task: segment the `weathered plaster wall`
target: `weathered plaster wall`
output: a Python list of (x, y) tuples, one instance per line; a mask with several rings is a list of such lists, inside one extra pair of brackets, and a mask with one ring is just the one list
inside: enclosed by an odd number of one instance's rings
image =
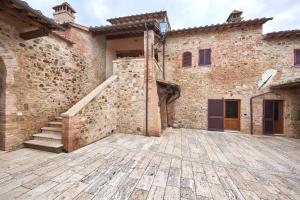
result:
[[(196, 128), (207, 129), (207, 105), (208, 99), (241, 99), (241, 132), (250, 133), (250, 108), (249, 104), (251, 96), (262, 93), (268, 89), (259, 89), (258, 84), (263, 72), (271, 68), (278, 70), (278, 74), (274, 80), (290, 77), (299, 77), (300, 69), (293, 66), (293, 49), (300, 46), (300, 40), (282, 41), (268, 41), (262, 40), (262, 27), (251, 27), (247, 28), (218, 32), (198, 33), (186, 35), (168, 36), (166, 44), (166, 76), (167, 80), (179, 84), (181, 88), (181, 96), (174, 104), (174, 109), (171, 109), (174, 114), (174, 125), (190, 128)], [(212, 48), (212, 62), (211, 66), (202, 67), (198, 66), (198, 50), (208, 48)], [(192, 51), (192, 67), (182, 68), (182, 54), (186, 51)], [(291, 119), (288, 115), (285, 123), (289, 124)], [(261, 122), (259, 128), (263, 128)]]
[(111, 40), (107, 40), (106, 43), (106, 76), (107, 78), (111, 76), (113, 73), (113, 60), (117, 59), (116, 55), (116, 51), (125, 50), (143, 50), (144, 48), (143, 37), (135, 37), (133, 38), (119, 39)]
[(15, 61), (12, 68), (7, 67), (8, 80), (9, 82), (7, 89), (9, 94), (6, 104), (8, 104), (6, 113), (7, 121), (6, 134), (10, 136), (6, 138), (6, 150), (10, 150), (22, 145), (23, 141), (28, 139), (40, 129), (49, 119), (62, 113), (93, 89), (101, 82), (105, 79), (105, 68), (104, 64), (105, 48), (104, 38), (94, 38), (87, 33), (77, 30), (71, 30), (72, 35), (77, 43), (73, 46), (58, 38), (53, 36), (24, 41), (18, 37), (19, 32), (18, 29), (5, 21), (0, 20), (0, 43), (7, 52), (10, 52)]

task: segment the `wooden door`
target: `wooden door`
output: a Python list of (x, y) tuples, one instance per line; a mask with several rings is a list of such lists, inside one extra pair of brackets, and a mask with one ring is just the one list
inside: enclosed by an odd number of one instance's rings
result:
[(224, 105), (225, 110), (225, 114), (224, 119), (225, 129), (228, 130), (234, 130), (239, 131), (240, 129), (240, 100), (225, 100), (225, 107)]
[(283, 101), (274, 101), (274, 133), (281, 134), (283, 134)]
[(222, 99), (209, 99), (208, 102), (208, 130), (213, 131), (224, 131), (224, 100)]
[(274, 132), (274, 101), (272, 100), (264, 100), (263, 107), (263, 133), (266, 134), (273, 134)]
[(283, 101), (277, 100), (264, 100), (263, 111), (264, 111), (263, 116), (263, 133), (266, 134), (272, 134), (277, 133), (282, 134), (283, 132)]

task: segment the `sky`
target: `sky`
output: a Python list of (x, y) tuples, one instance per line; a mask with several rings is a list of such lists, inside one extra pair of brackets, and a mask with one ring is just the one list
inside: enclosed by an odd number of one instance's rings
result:
[[(243, 11), (244, 20), (265, 17), (271, 17), (275, 18), (264, 25), (264, 33), (276, 31), (296, 29), (300, 29), (300, 0), (66, 0), (76, 11), (76, 23), (77, 23), (87, 26), (94, 26), (107, 25), (106, 19), (111, 18), (156, 11), (167, 10), (172, 29), (175, 29), (207, 25), (221, 23), (225, 22), (230, 12), (235, 9)], [(45, 16), (52, 17), (53, 12), (52, 7), (61, 3), (65, 0), (25, 0), (31, 7), (42, 11)]]

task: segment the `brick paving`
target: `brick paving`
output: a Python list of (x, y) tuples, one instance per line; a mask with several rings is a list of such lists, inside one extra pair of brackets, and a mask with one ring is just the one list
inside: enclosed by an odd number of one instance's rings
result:
[(101, 199), (167, 199), (171, 200), (184, 199), (300, 199), (300, 140), (283, 138), (284, 137), (252, 136), (238, 133), (218, 132), (210, 132), (201, 130), (183, 129), (167, 129), (163, 137), (147, 137), (135, 135), (115, 134), (71, 153), (56, 154), (29, 149), (22, 149), (8, 153), (0, 153), (0, 199), (74, 199), (78, 200)]

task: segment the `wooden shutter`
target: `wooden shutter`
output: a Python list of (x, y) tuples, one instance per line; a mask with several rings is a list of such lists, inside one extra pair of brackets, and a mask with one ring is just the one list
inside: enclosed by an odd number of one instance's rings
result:
[(200, 49), (199, 52), (199, 66), (208, 65), (212, 64), (211, 63), (211, 49)]
[(295, 49), (294, 52), (294, 59), (295, 63), (293, 64), (297, 65), (300, 65), (300, 49)]
[(263, 105), (263, 133), (266, 134), (272, 134), (274, 131), (274, 101), (270, 100), (264, 100)]
[(199, 52), (199, 66), (205, 65), (205, 50), (204, 49), (200, 49)]
[(192, 53), (190, 52), (184, 52), (182, 56), (182, 67), (185, 67), (192, 66)]
[(213, 131), (224, 131), (224, 100), (222, 99), (209, 99), (208, 102), (208, 130)]
[(206, 49), (205, 52), (205, 63), (206, 65), (210, 65), (211, 63), (211, 49)]

